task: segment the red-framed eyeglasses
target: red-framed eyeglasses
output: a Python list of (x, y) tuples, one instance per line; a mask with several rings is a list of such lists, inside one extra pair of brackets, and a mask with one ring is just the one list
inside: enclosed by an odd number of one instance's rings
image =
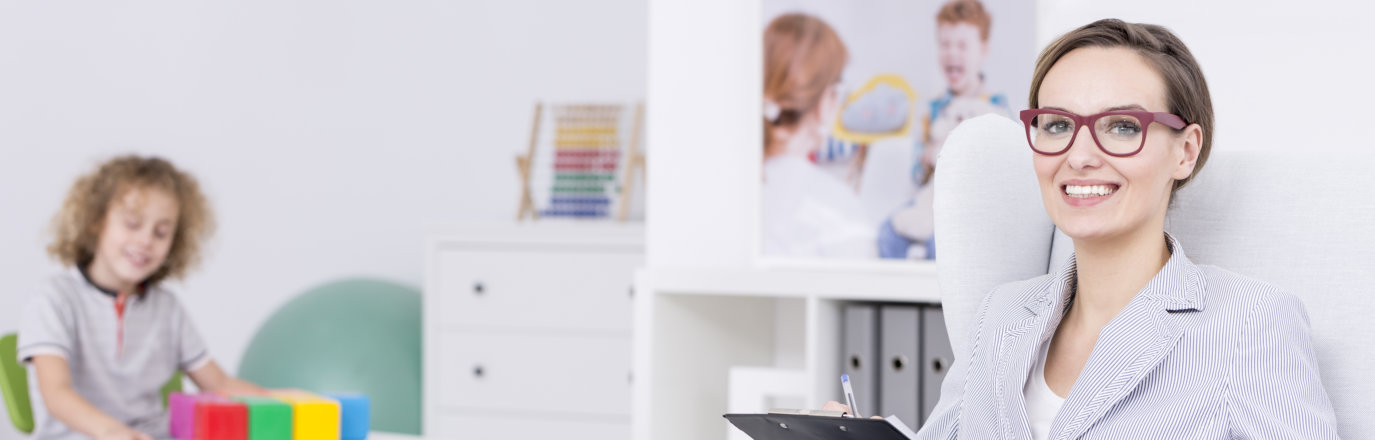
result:
[(1092, 127), (1090, 133), (1095, 142), (1104, 153), (1117, 157), (1127, 157), (1139, 153), (1144, 146), (1148, 128), (1155, 121), (1177, 130), (1188, 126), (1182, 117), (1170, 113), (1129, 110), (1118, 110), (1083, 116), (1064, 111), (1051, 109), (1029, 109), (1020, 112), (1020, 117), (1026, 129), (1028, 143), (1035, 152), (1046, 155), (1059, 155), (1067, 151), (1077, 136), (1079, 127)]

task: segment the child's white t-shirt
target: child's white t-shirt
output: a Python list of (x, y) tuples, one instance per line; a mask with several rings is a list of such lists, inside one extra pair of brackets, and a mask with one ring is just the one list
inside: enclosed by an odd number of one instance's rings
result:
[[(116, 294), (97, 287), (76, 267), (47, 279), (27, 305), (18, 335), (18, 358), (28, 366), (35, 355), (55, 355), (67, 359), (75, 391), (99, 409), (135, 429), (157, 438), (169, 438), (166, 415), (161, 400), (160, 389), (176, 371), (193, 371), (207, 364), (211, 359), (202, 339), (174, 294), (160, 286), (149, 286), (143, 294), (129, 296), (121, 312), (116, 309)], [(30, 365), (28, 381), (35, 422), (33, 440), (88, 438), (49, 415), (38, 387), (34, 370)]]

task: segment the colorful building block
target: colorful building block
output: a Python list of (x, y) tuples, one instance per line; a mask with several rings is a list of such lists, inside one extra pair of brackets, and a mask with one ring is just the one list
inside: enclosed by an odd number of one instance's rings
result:
[(340, 440), (341, 414), (340, 404), (336, 401), (307, 392), (297, 391), (280, 391), (270, 393), (270, 395), (291, 405), (293, 413), (293, 440)]
[(172, 437), (182, 440), (193, 440), (195, 403), (198, 399), (196, 395), (179, 392), (173, 392), (168, 397), (169, 427), (169, 432)]
[(292, 440), (293, 430), (293, 414), (291, 405), (281, 400), (268, 397), (238, 396), (233, 399), (242, 403), (247, 407), (248, 415), (248, 425), (247, 430), (248, 440)]
[(339, 402), (341, 410), (341, 427), (340, 432), (342, 440), (365, 440), (370, 430), (370, 399), (365, 395), (353, 393), (343, 394), (335, 393), (324, 396)]
[(243, 403), (211, 395), (202, 395), (195, 405), (194, 416), (194, 429), (193, 440), (247, 440), (248, 414), (247, 408)]

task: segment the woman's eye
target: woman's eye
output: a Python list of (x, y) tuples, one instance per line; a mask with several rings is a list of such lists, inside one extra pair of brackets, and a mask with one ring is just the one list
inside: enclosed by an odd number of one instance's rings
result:
[(1068, 121), (1046, 121), (1048, 122), (1041, 127), (1043, 131), (1049, 134), (1062, 134), (1067, 133), (1070, 129), (1070, 125)]
[(1108, 133), (1117, 136), (1122, 136), (1127, 137), (1139, 135), (1141, 129), (1140, 125), (1132, 121), (1114, 121), (1109, 127)]

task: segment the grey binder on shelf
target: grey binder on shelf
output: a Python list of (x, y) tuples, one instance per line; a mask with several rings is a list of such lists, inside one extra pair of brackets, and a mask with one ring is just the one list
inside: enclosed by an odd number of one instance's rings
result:
[(844, 308), (842, 343), (842, 349), (844, 354), (842, 371), (849, 375), (852, 387), (857, 401), (855, 410), (864, 416), (879, 415), (878, 356), (879, 343), (878, 334), (879, 317), (878, 306), (870, 304), (846, 304)]
[(922, 317), (921, 346), (922, 350), (921, 371), (921, 405), (922, 423), (929, 418), (939, 399), (941, 387), (946, 373), (949, 369), (954, 358), (943, 317), (942, 307), (933, 305), (922, 307)]
[(880, 330), (879, 334), (880, 346), (879, 354), (881, 358), (879, 380), (882, 387), (879, 397), (879, 409), (882, 415), (894, 415), (910, 426), (921, 426), (923, 414), (921, 404), (921, 365), (922, 311), (917, 305), (884, 305), (879, 308)]

